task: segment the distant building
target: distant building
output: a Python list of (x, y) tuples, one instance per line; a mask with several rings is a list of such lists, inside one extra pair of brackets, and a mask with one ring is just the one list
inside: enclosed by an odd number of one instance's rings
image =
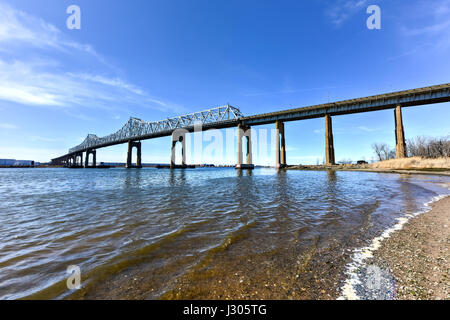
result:
[(14, 166), (34, 166), (34, 161), (30, 160), (16, 160), (16, 163), (15, 161)]
[(121, 167), (126, 165), (126, 163), (112, 162), (100, 162), (100, 165), (102, 165), (114, 167)]
[(0, 166), (13, 166), (16, 161), (15, 159), (0, 159)]
[(17, 167), (24, 166), (34, 166), (35, 164), (36, 163), (32, 160), (24, 160), (6, 159), (0, 159), (0, 166), (19, 166)]

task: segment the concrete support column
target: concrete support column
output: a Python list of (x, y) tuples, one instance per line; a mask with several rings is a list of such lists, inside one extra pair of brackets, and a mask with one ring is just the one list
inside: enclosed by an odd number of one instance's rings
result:
[(79, 156), (80, 159), (80, 162), (76, 161), (76, 165), (82, 167), (83, 165), (83, 152), (81, 152), (77, 154), (76, 159), (77, 160)]
[(237, 163), (236, 167), (240, 167), (243, 163), (243, 156), (242, 143), (242, 139), (244, 134), (244, 130), (242, 125), (240, 124), (238, 125), (237, 142)]
[(249, 128), (248, 132), (249, 132), (247, 136), (246, 135), (247, 147), (247, 151), (246, 158), (247, 164), (252, 164), (252, 142), (251, 131)]
[(88, 151), (90, 150), (86, 151), (86, 156), (85, 161), (84, 168), (88, 168), (89, 166), (89, 159), (90, 151)]
[(93, 166), (95, 169), (96, 165), (96, 150), (94, 150), (92, 154), (93, 154)]
[[(139, 141), (140, 142), (129, 141), (128, 144), (127, 161), (126, 168), (142, 168), (141, 153), (141, 142)], [(132, 154), (133, 148), (135, 148), (137, 149), (137, 153), (136, 166), (133, 166), (132, 161)]]
[(182, 147), (182, 162), (181, 166), (184, 167), (186, 166), (186, 133), (184, 132), (180, 132), (174, 131), (172, 135), (171, 161), (170, 166), (172, 168), (173, 168), (177, 167), (176, 162), (176, 145), (179, 141), (180, 142)]
[(126, 168), (132, 168), (132, 156), (133, 144), (130, 140), (128, 143), (127, 159)]
[(282, 123), (281, 140), (281, 162), (282, 166), (287, 166), (286, 150), (285, 135), (284, 123)]
[(326, 151), (325, 149), (326, 157), (326, 165), (335, 165), (335, 158), (334, 145), (332, 127), (332, 120), (331, 116), (327, 114), (326, 116), (325, 114), (325, 145)]
[(181, 136), (183, 137), (179, 137), (181, 138), (182, 150), (182, 166), (186, 166), (186, 142), (185, 135)]
[(395, 118), (396, 143), (396, 158), (398, 159), (407, 157), (407, 151), (405, 139), (403, 123), (402, 118), (402, 110), (400, 105), (398, 105), (395, 110), (394, 114)]
[(175, 167), (176, 163), (176, 147), (177, 141), (172, 141), (171, 152), (171, 161), (170, 166), (171, 168)]
[(137, 158), (136, 167), (138, 168), (142, 168), (142, 163), (141, 146), (141, 142), (139, 142), (135, 145), (137, 145)]
[[(286, 155), (285, 136), (284, 123), (280, 121), (276, 121), (276, 137), (277, 135), (276, 144), (276, 168), (282, 168), (286, 167), (287, 163), (286, 162)], [(281, 137), (281, 142), (280, 140)]]
[[(254, 169), (254, 165), (252, 163), (252, 145), (251, 128), (240, 124), (238, 125), (237, 144), (237, 160), (236, 169)], [(247, 146), (246, 155), (246, 164), (243, 163), (243, 151), (242, 146), (243, 148), (242, 140), (245, 135), (246, 139), (246, 148)]]
[(85, 168), (91, 167), (89, 165), (89, 157), (92, 153), (93, 158), (93, 162), (92, 167), (96, 168), (96, 150), (88, 150), (86, 151)]

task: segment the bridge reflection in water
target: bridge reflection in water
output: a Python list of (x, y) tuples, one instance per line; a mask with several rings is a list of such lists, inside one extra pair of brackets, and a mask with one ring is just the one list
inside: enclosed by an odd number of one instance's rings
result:
[[(332, 125), (332, 116), (383, 110), (394, 109), (395, 122), (396, 152), (397, 158), (405, 158), (407, 154), (402, 114), (402, 107), (419, 106), (450, 101), (450, 83), (439, 85), (390, 93), (324, 104), (319, 105), (245, 117), (239, 109), (229, 105), (195, 113), (155, 122), (147, 122), (133, 117), (116, 133), (100, 138), (93, 134), (89, 134), (83, 143), (69, 150), (67, 154), (52, 160), (52, 165), (60, 165), (86, 167), (96, 167), (96, 151), (101, 148), (119, 144), (128, 143), (127, 162), (127, 168), (142, 168), (141, 141), (166, 136), (172, 136), (171, 151), (171, 168), (187, 167), (185, 148), (187, 133), (211, 129), (220, 129), (234, 127), (238, 127), (237, 142), (237, 169), (250, 169), (254, 168), (252, 157), (252, 144), (251, 127), (259, 125), (276, 124), (277, 137), (276, 142), (276, 167), (281, 168), (287, 166), (284, 122), (324, 117), (325, 121), (325, 155), (327, 165), (335, 165), (335, 156)], [(175, 165), (175, 147), (179, 141), (182, 146), (182, 157), (181, 166)], [(242, 140), (245, 136), (246, 142), (246, 164), (243, 160), (243, 147)], [(137, 149), (136, 166), (132, 161), (132, 150)], [(83, 164), (83, 158), (84, 152), (86, 156)], [(92, 162), (89, 161), (92, 154)]]

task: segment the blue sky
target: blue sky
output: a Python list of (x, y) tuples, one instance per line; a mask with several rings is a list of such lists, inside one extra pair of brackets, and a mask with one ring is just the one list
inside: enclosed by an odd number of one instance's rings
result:
[[(229, 103), (248, 115), (406, 89), (450, 82), (450, 0), (432, 1), (375, 0), (309, 1), (215, 1), (208, 0), (176, 1), (112, 1), (0, 0), (0, 158), (30, 159), (45, 161), (66, 153), (68, 149), (82, 142), (88, 133), (104, 136), (118, 130), (131, 116), (150, 121), (221, 106)], [(385, 142), (394, 146), (394, 118), (392, 110), (334, 117), (336, 159), (372, 159), (371, 145), (375, 142)], [(287, 155), (289, 164), (321, 162), (324, 156), (324, 119), (286, 123)], [(449, 103), (404, 109), (404, 120), (407, 139), (419, 135), (442, 136), (450, 134), (450, 112)], [(143, 142), (143, 162), (168, 162), (170, 158), (170, 138), (160, 138)], [(100, 149), (97, 156), (99, 161), (125, 161), (126, 145)], [(366, 27), (367, 7), (373, 3), (381, 7), (382, 30), (370, 30)], [(66, 29), (66, 8), (73, 3), (81, 8), (81, 30)], [(236, 156), (233, 151), (220, 156), (205, 158), (203, 162), (234, 163)], [(254, 163), (259, 164), (273, 164), (275, 158), (269, 153), (254, 152)], [(197, 155), (188, 152), (188, 162), (195, 163)]]

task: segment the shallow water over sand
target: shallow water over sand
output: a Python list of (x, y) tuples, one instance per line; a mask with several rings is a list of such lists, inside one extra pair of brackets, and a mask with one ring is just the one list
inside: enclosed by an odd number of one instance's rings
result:
[[(353, 248), (366, 244), (406, 213), (416, 212), (434, 196), (449, 191), (441, 185), (449, 182), (450, 178), (431, 176), (414, 176), (358, 172), (295, 171), (279, 172), (269, 169), (257, 169), (252, 172), (207, 168), (169, 171), (153, 169), (134, 170), (116, 169), (105, 170), (35, 169), (0, 169), (0, 299), (33, 298), (132, 298), (146, 299), (167, 298), (319, 298), (336, 297), (338, 285)], [(81, 268), (82, 288), (76, 292), (66, 288), (68, 265), (77, 265)]]

